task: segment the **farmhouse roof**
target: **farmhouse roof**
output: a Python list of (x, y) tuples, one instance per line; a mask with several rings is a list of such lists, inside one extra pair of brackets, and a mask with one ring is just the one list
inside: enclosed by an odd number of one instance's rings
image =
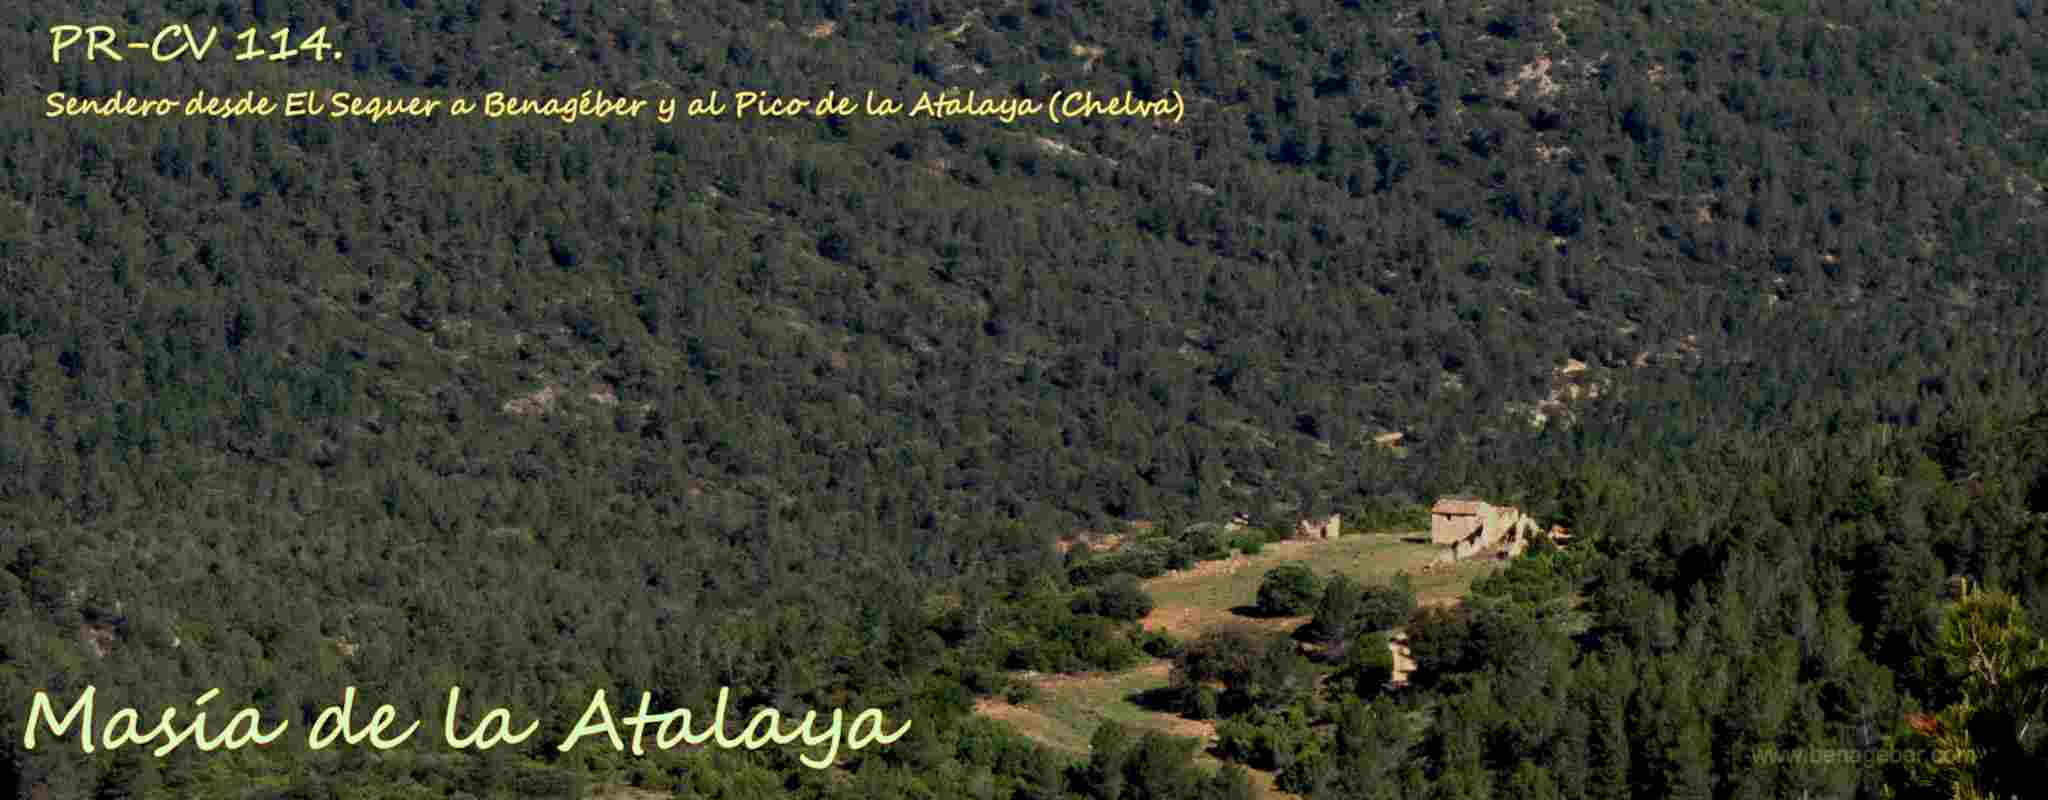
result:
[(1467, 516), (1480, 514), (1482, 503), (1475, 500), (1446, 498), (1438, 500), (1431, 510), (1432, 514)]

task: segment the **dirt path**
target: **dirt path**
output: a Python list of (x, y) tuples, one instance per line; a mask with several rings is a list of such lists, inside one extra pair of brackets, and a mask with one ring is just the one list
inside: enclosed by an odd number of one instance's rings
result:
[(1169, 584), (1215, 577), (1219, 575), (1233, 575), (1257, 563), (1296, 559), (1317, 546), (1336, 542), (1341, 540), (1290, 539), (1265, 545), (1257, 555), (1248, 555), (1240, 551), (1224, 559), (1199, 562), (1186, 569), (1170, 571), (1146, 582), (1148, 588)]
[(1139, 623), (1147, 630), (1161, 630), (1183, 640), (1192, 639), (1207, 631), (1232, 624), (1258, 628), (1278, 633), (1289, 633), (1310, 621), (1312, 617), (1253, 618), (1240, 616), (1229, 610), (1188, 607), (1157, 608)]
[(1388, 685), (1394, 688), (1402, 688), (1408, 686), (1408, 677), (1414, 670), (1416, 665), (1408, 650), (1408, 640), (1405, 631), (1399, 631), (1389, 639), (1389, 647), (1392, 652), (1393, 660), (1392, 675)]
[(1172, 665), (1168, 661), (1155, 659), (1139, 667), (1121, 672), (1061, 673), (1044, 673), (1033, 671), (1022, 671), (1011, 674), (1014, 680), (1028, 681), (1043, 691), (1049, 691), (1103, 681), (1135, 676), (1152, 677), (1164, 680), (1169, 675)]

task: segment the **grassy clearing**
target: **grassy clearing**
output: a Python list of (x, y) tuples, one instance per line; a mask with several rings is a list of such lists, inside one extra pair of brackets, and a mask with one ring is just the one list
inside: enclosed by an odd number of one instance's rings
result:
[[(1164, 629), (1186, 638), (1223, 624), (1249, 624), (1289, 633), (1308, 618), (1258, 619), (1242, 616), (1235, 610), (1253, 604), (1261, 578), (1270, 569), (1288, 563), (1304, 563), (1324, 576), (1340, 573), (1369, 584), (1389, 581), (1398, 572), (1407, 571), (1421, 603), (1453, 603), (1468, 590), (1473, 580), (1499, 567), (1498, 562), (1480, 561), (1435, 565), (1439, 548), (1426, 542), (1426, 533), (1352, 534), (1335, 540), (1292, 540), (1268, 545), (1257, 555), (1238, 554), (1150, 580), (1144, 584), (1155, 600), (1155, 611), (1142, 622), (1147, 628)], [(1212, 742), (1215, 725), (1150, 710), (1139, 704), (1145, 693), (1168, 685), (1170, 664), (1156, 660), (1121, 673), (1062, 676), (1018, 675), (1039, 685), (1039, 696), (1022, 705), (1011, 705), (1000, 699), (983, 700), (978, 711), (1049, 747), (1085, 758), (1091, 736), (1106, 721), (1115, 721), (1137, 731), (1155, 731)], [(1287, 797), (1273, 788), (1273, 775), (1251, 771), (1263, 797)], [(1209, 768), (1220, 767), (1222, 762), (1204, 752), (1197, 761)]]
[(1255, 557), (1240, 554), (1148, 581), (1145, 586), (1152, 595), (1157, 609), (1146, 623), (1186, 637), (1228, 622), (1245, 622), (1289, 630), (1306, 619), (1252, 620), (1232, 610), (1252, 604), (1265, 572), (1286, 563), (1304, 563), (1322, 575), (1343, 574), (1367, 584), (1389, 582), (1397, 572), (1407, 572), (1422, 604), (1449, 604), (1466, 594), (1473, 580), (1498, 568), (1498, 562), (1480, 561), (1434, 564), (1440, 548), (1419, 540), (1427, 535), (1423, 533), (1349, 535), (1335, 540), (1292, 540), (1268, 545)]
[[(1041, 691), (1035, 699), (1022, 705), (1012, 705), (998, 698), (986, 698), (977, 705), (977, 713), (1010, 725), (1016, 731), (1044, 745), (1080, 758), (1087, 758), (1091, 736), (1106, 722), (1116, 722), (1135, 732), (1156, 732), (1203, 741), (1205, 750), (1196, 755), (1196, 765), (1208, 770), (1220, 769), (1225, 763), (1205, 751), (1215, 736), (1215, 723), (1191, 720), (1145, 708), (1139, 702), (1146, 693), (1168, 686), (1170, 664), (1156, 659), (1136, 669), (1118, 673), (1063, 676), (1029, 676)], [(1250, 776), (1264, 798), (1286, 797), (1273, 788), (1273, 776), (1253, 770)]]
[(1039, 697), (1012, 710), (983, 709), (992, 716), (1011, 718), (1020, 731), (1049, 746), (1085, 756), (1091, 735), (1106, 721), (1114, 721), (1138, 731), (1157, 731), (1178, 736), (1207, 740), (1214, 732), (1214, 725), (1147, 710), (1138, 703), (1144, 693), (1168, 686), (1170, 664), (1156, 659), (1136, 669), (1118, 673), (1066, 676), (1035, 676), (1031, 679), (1039, 686)]

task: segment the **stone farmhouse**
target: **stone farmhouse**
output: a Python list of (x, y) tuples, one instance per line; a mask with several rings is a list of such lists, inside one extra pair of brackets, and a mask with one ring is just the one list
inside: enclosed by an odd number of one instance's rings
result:
[(1443, 498), (1431, 508), (1431, 541), (1446, 549), (1439, 557), (1440, 562), (1462, 560), (1495, 549), (1504, 557), (1511, 558), (1523, 552), (1533, 540), (1544, 532), (1535, 520), (1514, 507), (1492, 505), (1480, 500), (1464, 498)]

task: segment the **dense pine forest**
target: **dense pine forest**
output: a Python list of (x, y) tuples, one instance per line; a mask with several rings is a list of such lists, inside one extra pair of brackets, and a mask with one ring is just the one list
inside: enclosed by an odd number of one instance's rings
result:
[[(2019, 2), (1167, 1), (78, 0), (19, 3), (0, 23), (0, 455), (0, 798), (585, 798), (631, 786), (664, 798), (1119, 800), (1254, 797), (1251, 768), (1303, 798), (2020, 798), (2048, 762), (2048, 197), (2048, 7)], [(1459, 492), (1511, 502), (1573, 530), (1570, 549), (1535, 548), (1448, 609), (1338, 582), (1271, 598), (1316, 613), (1311, 633), (1347, 656), (1315, 662), (1285, 642), (1162, 637), (1133, 624), (1151, 605), (1134, 580), (1257, 546), (1310, 516), (1342, 511), (1349, 527), (1417, 528), (1430, 499)], [(1185, 96), (1181, 120), (870, 117), (650, 121), (43, 118), (44, 96), (181, 95), (200, 91), (523, 96), (974, 92), (1040, 98), (1062, 90)], [(530, 742), (475, 754), (438, 747), (79, 752), (73, 739), (22, 747), (31, 695), (69, 701), (93, 685), (103, 709), (185, 707), (207, 690), (303, 731), (350, 686), (437, 734), (447, 690), (543, 722)], [(813, 770), (790, 748), (626, 754), (560, 743), (597, 688), (631, 706), (711, 708), (725, 686), (738, 707), (881, 709), (912, 732)], [(1195, 765), (1202, 743), (1105, 726), (1079, 761), (969, 712), (1019, 673), (1118, 669), (1147, 654), (1176, 659), (1186, 714), (1220, 718), (1222, 771)], [(339, 61), (50, 62), (51, 27), (327, 29)], [(1404, 621), (1417, 667), (1407, 689), (1385, 689), (1382, 629)], [(1962, 763), (1758, 758), (1758, 752), (1970, 752)], [(1115, 557), (1056, 541), (1153, 522)], [(1242, 513), (1252, 532), (1221, 537), (1213, 524)]]

